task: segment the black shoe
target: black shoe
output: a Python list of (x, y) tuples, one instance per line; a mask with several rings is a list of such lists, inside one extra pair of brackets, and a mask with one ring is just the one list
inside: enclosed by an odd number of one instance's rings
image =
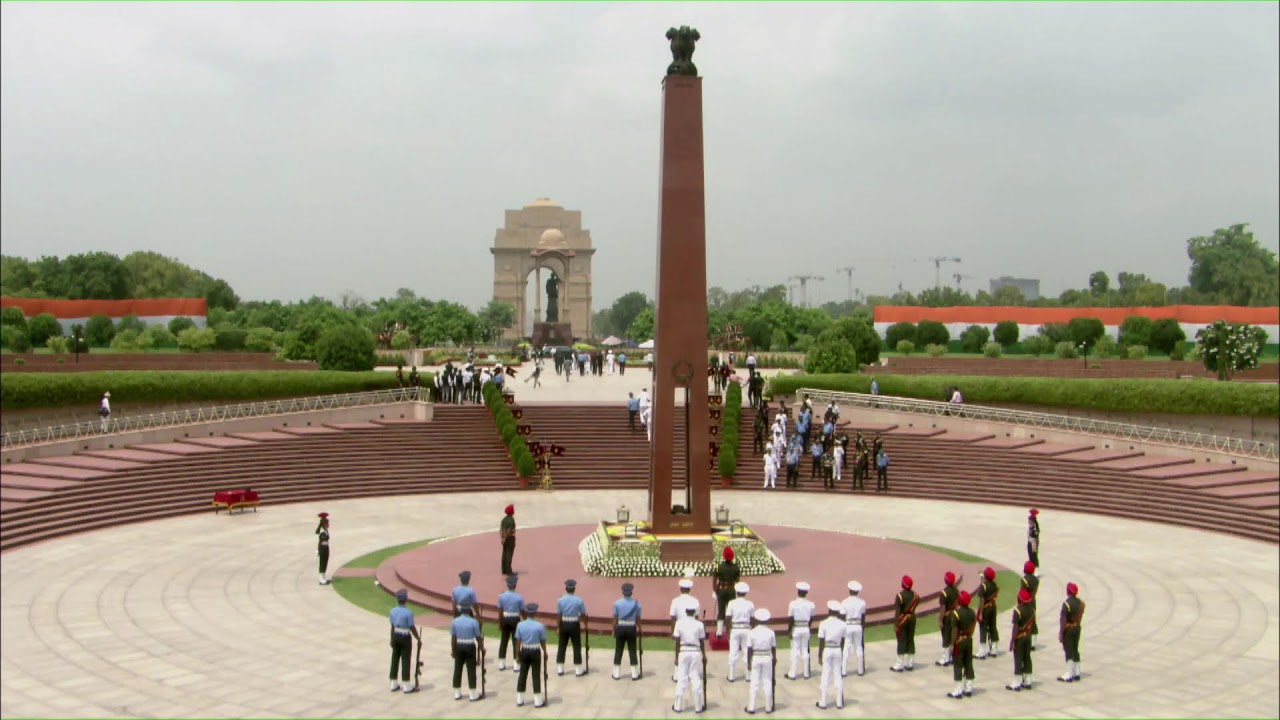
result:
[(967, 690), (963, 692), (963, 696), (967, 698), (972, 697), (973, 693), (972, 691)]
[(673, 705), (672, 708), (673, 712), (680, 713), (683, 711), (677, 708)]

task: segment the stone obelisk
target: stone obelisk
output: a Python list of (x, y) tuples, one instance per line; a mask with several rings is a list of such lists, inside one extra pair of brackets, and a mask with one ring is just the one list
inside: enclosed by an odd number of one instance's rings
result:
[[(705, 211), (702, 103), (702, 80), (691, 60), (698, 31), (684, 26), (667, 32), (674, 58), (663, 84), (659, 222), (652, 415), (651, 470), (649, 490), (651, 523), (656, 536), (687, 536), (660, 538), (663, 561), (711, 560), (710, 453), (706, 370), (708, 362), (707, 323)], [(677, 417), (683, 417), (687, 487), (672, 489), (677, 459), (675, 429)], [(683, 507), (684, 513), (673, 513), (673, 504)]]

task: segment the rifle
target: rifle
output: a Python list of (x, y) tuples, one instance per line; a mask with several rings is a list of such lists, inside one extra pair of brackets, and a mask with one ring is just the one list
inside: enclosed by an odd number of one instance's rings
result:
[(637, 623), (636, 627), (639, 661), (639, 674), (642, 678), (644, 674), (643, 657), (644, 659), (643, 639), (643, 635), (640, 629), (638, 619), (637, 617)]
[(479, 649), (480, 675), (481, 684), (480, 693), (481, 700), (486, 697), (486, 676), (487, 672), (486, 665), (486, 652), (481, 638)]
[(584, 675), (589, 674), (590, 664), (590, 633), (586, 623), (584, 620), (582, 627), (582, 633), (585, 646), (584, 671)]
[(542, 660), (544, 705), (549, 704), (549, 676), (548, 672), (549, 660), (549, 655), (544, 648)]
[(421, 659), (422, 643), (420, 628), (415, 628), (417, 631), (417, 641), (416, 660), (414, 682), (414, 692), (418, 691), (420, 687), (420, 677), (424, 663)]
[[(702, 691), (703, 695), (700, 707), (702, 709), (694, 708), (698, 712), (705, 710), (706, 698), (707, 655), (705, 648), (705, 641), (700, 644), (702, 667)], [(695, 705), (697, 705), (697, 698), (695, 692)]]
[(810, 642), (812, 638), (811, 629), (811, 624), (810, 627), (810, 634), (806, 639), (805, 655), (806, 665), (805, 674), (807, 679), (811, 674), (811, 644)]

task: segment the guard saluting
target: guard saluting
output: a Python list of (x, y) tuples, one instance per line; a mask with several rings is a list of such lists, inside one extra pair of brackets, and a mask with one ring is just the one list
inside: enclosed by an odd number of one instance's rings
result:
[(318, 536), (319, 578), (319, 584), (324, 585), (329, 584), (326, 574), (330, 551), (329, 546), (330, 537), (329, 530), (329, 515), (326, 511), (319, 513), (319, 523), (315, 532)]
[[(412, 611), (407, 608), (408, 592), (404, 588), (396, 592), (397, 606), (391, 609), (389, 615), (391, 630), (391, 644), (390, 687), (392, 692), (402, 689), (406, 694), (415, 691), (409, 680), (413, 638), (421, 639), (416, 627)], [(396, 677), (397, 664), (401, 671), (401, 682), (397, 684)]]
[(940, 608), (939, 617), (940, 632), (943, 648), (941, 658), (935, 663), (940, 666), (949, 666), (953, 661), (952, 653), (953, 647), (951, 625), (953, 611), (956, 609), (959, 593), (955, 585), (956, 577), (953, 572), (947, 571), (944, 576), (944, 588), (939, 595), (939, 604)]
[(459, 607), (457, 615), (452, 622), (450, 627), (451, 643), (451, 656), (454, 661), (452, 683), (454, 700), (461, 700), (461, 680), (464, 667), (467, 674), (470, 702), (479, 700), (476, 677), (477, 661), (483, 651), (483, 638), (478, 621), (472, 615), (474, 605), (464, 604)]
[(1067, 597), (1062, 606), (1060, 613), (1060, 625), (1059, 640), (1063, 647), (1066, 658), (1067, 670), (1058, 680), (1064, 682), (1075, 682), (1080, 680), (1080, 664), (1079, 645), (1081, 633), (1081, 625), (1085, 607), (1085, 603), (1077, 597), (1078, 593), (1078, 586), (1074, 583), (1068, 583), (1066, 587)]
[(641, 676), (637, 655), (637, 637), (641, 615), (641, 604), (632, 598), (634, 586), (630, 583), (624, 583), (621, 587), (623, 597), (615, 601), (613, 611), (613, 634), (615, 638), (615, 649), (613, 663), (612, 677), (616, 680), (620, 678), (621, 662), (624, 644), (626, 647), (631, 668), (631, 680), (639, 680)]
[(471, 575), (471, 571), (465, 570), (458, 575), (461, 584), (453, 589), (451, 594), (452, 606), (452, 613), (454, 617), (458, 616), (462, 607), (467, 606), (472, 607), (474, 616), (474, 609), (478, 601), (474, 589), (469, 586)]
[(890, 669), (895, 672), (912, 671), (914, 666), (915, 645), (914, 640), (916, 620), (915, 613), (920, 597), (912, 591), (913, 581), (911, 577), (904, 575), (901, 583), (902, 589), (897, 595), (895, 601), (895, 633), (897, 640), (897, 649), (898, 661)]
[(1040, 529), (1038, 521), (1039, 510), (1032, 508), (1029, 512), (1028, 520), (1027, 545), (1028, 561), (1034, 564), (1038, 567), (1040, 565), (1038, 556)]
[[(507, 591), (500, 595), (497, 602), (499, 617), (499, 625), (501, 632), (499, 649), (498, 670), (505, 670), (505, 659), (509, 640), (514, 636), (524, 604), (524, 600), (521, 594), (515, 592), (518, 580), (518, 576), (510, 575), (506, 579)], [(513, 669), (519, 672), (519, 653), (513, 650)]]
[(970, 593), (961, 591), (958, 596), (956, 608), (949, 614), (951, 618), (949, 625), (951, 633), (948, 639), (951, 645), (953, 663), (953, 678), (956, 683), (955, 689), (948, 696), (958, 699), (972, 696), (974, 677), (972, 636), (977, 623), (977, 614), (970, 608), (971, 598)]
[(519, 673), (517, 681), (516, 706), (522, 706), (529, 673), (533, 673), (534, 708), (539, 708), (546, 704), (542, 696), (543, 664), (547, 659), (546, 640), (546, 627), (534, 617), (539, 607), (536, 603), (528, 603), (522, 610), (522, 619), (516, 629), (516, 649), (519, 660)]
[(576, 580), (570, 579), (565, 581), (566, 594), (561, 597), (557, 603), (558, 627), (557, 676), (564, 675), (564, 662), (569, 643), (573, 645), (573, 659), (576, 676), (582, 676), (585, 672), (582, 666), (582, 634), (588, 621), (585, 602), (575, 594)]

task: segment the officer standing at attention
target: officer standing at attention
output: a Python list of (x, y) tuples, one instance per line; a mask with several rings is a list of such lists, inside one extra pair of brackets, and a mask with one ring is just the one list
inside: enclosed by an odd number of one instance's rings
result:
[(1040, 563), (1038, 557), (1040, 529), (1038, 521), (1039, 510), (1033, 508), (1029, 510), (1028, 522), (1027, 547), (1028, 561), (1039, 567)]
[(972, 697), (973, 681), (975, 677), (973, 666), (973, 645), (972, 638), (977, 622), (977, 614), (970, 608), (971, 596), (968, 592), (961, 591), (957, 598), (957, 607), (949, 613), (951, 619), (948, 625), (950, 629), (949, 643), (952, 651), (953, 667), (953, 678), (956, 683), (955, 689), (948, 695), (953, 698)]
[(533, 678), (534, 708), (541, 708), (545, 703), (542, 694), (542, 665), (548, 658), (546, 647), (546, 627), (534, 618), (539, 606), (535, 603), (528, 603), (522, 610), (522, 620), (517, 626), (515, 635), (517, 655), (519, 659), (519, 673), (517, 681), (516, 706), (523, 706), (528, 675), (532, 671)]
[(723, 637), (727, 605), (735, 596), (734, 588), (741, 576), (740, 569), (734, 561), (734, 553), (731, 547), (725, 547), (722, 553), (723, 560), (716, 569), (717, 616), (716, 637)]
[(1038, 623), (1036, 619), (1036, 599), (1038, 591), (1039, 582), (1036, 565), (1029, 560), (1024, 566), (1024, 575), (1021, 580), (1021, 588), (1026, 590), (1031, 595), (1031, 622), (1030, 651), (1035, 651), (1038, 633)]
[(684, 608), (685, 615), (676, 622), (672, 632), (677, 646), (677, 684), (675, 702), (673, 709), (677, 713), (682, 712), (683, 701), (686, 690), (692, 686), (692, 694), (696, 713), (701, 713), (705, 708), (705, 690), (697, 664), (705, 654), (705, 626), (697, 618), (698, 611), (691, 605)]
[(953, 647), (951, 627), (952, 612), (956, 609), (959, 596), (959, 592), (955, 586), (956, 578), (953, 572), (947, 571), (944, 576), (944, 587), (939, 597), (939, 622), (941, 639), (943, 648), (941, 658), (935, 663), (939, 666), (948, 666), (953, 662), (952, 651)]
[(862, 677), (865, 672), (864, 641), (864, 624), (867, 607), (866, 601), (859, 596), (863, 588), (860, 582), (855, 580), (848, 583), (849, 596), (842, 602), (842, 610), (846, 626), (846, 641), (842, 657), (842, 676), (848, 673), (848, 663), (850, 655), (855, 654), (857, 661), (857, 674)]
[(994, 657), (998, 654), (996, 644), (999, 639), (997, 627), (997, 601), (999, 589), (995, 581), (996, 575), (995, 569), (989, 566), (983, 571), (983, 579), (975, 595), (981, 598), (982, 602), (979, 611), (980, 646), (976, 658), (983, 659), (989, 656)]
[(1024, 588), (1018, 592), (1018, 603), (1013, 612), (1013, 631), (1009, 648), (1013, 655), (1014, 663), (1014, 680), (1006, 686), (1008, 690), (1019, 691), (1032, 688), (1032, 658), (1031, 654), (1033, 626), (1035, 622), (1035, 613), (1032, 594)]
[(842, 606), (837, 600), (831, 600), (827, 602), (828, 616), (819, 626), (818, 633), (821, 650), (822, 671), (820, 700), (815, 705), (821, 709), (827, 709), (828, 690), (834, 685), (836, 696), (836, 707), (840, 709), (844, 708), (843, 678), (840, 667), (845, 643), (847, 639), (845, 622), (841, 617)]
[(463, 570), (458, 576), (461, 584), (453, 589), (451, 594), (452, 606), (452, 613), (454, 617), (458, 616), (461, 608), (464, 606), (470, 606), (474, 608), (478, 601), (474, 589), (469, 586), (471, 575), (470, 570)]
[(755, 609), (752, 615), (752, 626), (748, 638), (747, 663), (750, 676), (749, 703), (745, 709), (746, 714), (754, 714), (757, 693), (763, 685), (765, 696), (765, 711), (771, 713), (774, 709), (773, 687), (774, 683), (773, 675), (776, 664), (776, 633), (765, 624), (770, 620), (771, 614), (766, 608)]
[(512, 563), (515, 545), (516, 524), (514, 518), (514, 505), (508, 505), (504, 510), (504, 516), (500, 524), (500, 537), (502, 548), (501, 571), (503, 575), (513, 575)]
[[(671, 600), (669, 615), (673, 623), (673, 632), (677, 631), (677, 625), (689, 614), (685, 611), (692, 609), (695, 619), (701, 612), (700, 601), (692, 594), (693, 584), (692, 577), (693, 571), (691, 567), (686, 572), (686, 576), (679, 581), (680, 594)], [(677, 653), (676, 667), (673, 673), (673, 681), (679, 681), (679, 665), (680, 657)]]
[(1060, 613), (1060, 623), (1059, 640), (1063, 647), (1067, 666), (1066, 672), (1057, 679), (1063, 682), (1076, 682), (1081, 680), (1079, 647), (1082, 619), (1086, 604), (1078, 598), (1078, 586), (1074, 583), (1068, 583), (1066, 587), (1067, 597), (1062, 606)]
[(806, 582), (796, 582), (797, 598), (790, 603), (788, 610), (791, 643), (790, 662), (790, 671), (786, 674), (787, 679), (796, 680), (798, 664), (804, 663), (804, 679), (810, 679), (810, 652), (811, 622), (817, 606), (807, 598), (811, 586)]
[(612, 676), (614, 680), (620, 679), (621, 662), (624, 644), (626, 647), (631, 668), (631, 677), (632, 681), (640, 679), (637, 654), (637, 641), (638, 627), (641, 617), (641, 604), (632, 598), (634, 586), (630, 583), (624, 583), (621, 587), (623, 597), (615, 601), (613, 609), (613, 634), (615, 638), (615, 649), (613, 663)]
[[(524, 597), (515, 591), (519, 577), (510, 574), (506, 579), (507, 590), (500, 595), (497, 602), (499, 617), (499, 625), (501, 633), (500, 639), (498, 665), (498, 670), (505, 670), (505, 659), (509, 640), (514, 636), (524, 604)], [(513, 648), (513, 669), (518, 672), (519, 668), (519, 655)]]
[(897, 663), (889, 669), (895, 672), (912, 671), (914, 666), (915, 645), (914, 641), (916, 620), (915, 613), (920, 597), (912, 591), (913, 581), (911, 577), (903, 575), (901, 585), (902, 589), (895, 598), (895, 633), (897, 640)]
[(569, 642), (573, 647), (573, 659), (576, 677), (585, 674), (582, 665), (582, 632), (588, 620), (585, 603), (576, 593), (576, 579), (565, 580), (565, 594), (557, 602), (557, 612), (559, 617), (558, 626), (557, 676), (564, 675), (564, 662)]
[[(420, 639), (419, 632), (415, 625), (414, 616), (411, 610), (407, 608), (408, 592), (404, 588), (396, 592), (397, 606), (391, 609), (389, 615), (391, 630), (391, 644), (390, 688), (392, 692), (403, 689), (405, 693), (413, 693), (413, 687), (410, 683), (410, 664), (412, 653), (412, 639)], [(396, 677), (397, 664), (401, 671), (401, 682), (397, 684)]]
[(450, 627), (451, 643), (451, 656), (454, 661), (452, 683), (454, 700), (461, 700), (461, 681), (463, 669), (466, 668), (470, 701), (477, 701), (479, 697), (477, 691), (476, 671), (479, 654), (483, 647), (483, 639), (478, 621), (472, 615), (473, 605), (467, 604), (459, 607), (457, 616), (453, 620)]
[[(728, 682), (735, 682), (735, 674), (736, 664), (741, 657), (745, 662), (748, 646), (748, 637), (750, 633), (752, 616), (755, 610), (754, 603), (746, 598), (750, 590), (749, 585), (744, 582), (740, 582), (735, 585), (736, 598), (728, 603), (726, 610), (731, 623), (728, 666)], [(746, 670), (750, 672), (749, 665)]]
[(323, 512), (319, 514), (319, 523), (315, 532), (318, 536), (319, 580), (319, 585), (325, 585), (330, 583), (326, 576), (327, 566), (330, 553), (329, 543), (330, 539), (328, 513)]

